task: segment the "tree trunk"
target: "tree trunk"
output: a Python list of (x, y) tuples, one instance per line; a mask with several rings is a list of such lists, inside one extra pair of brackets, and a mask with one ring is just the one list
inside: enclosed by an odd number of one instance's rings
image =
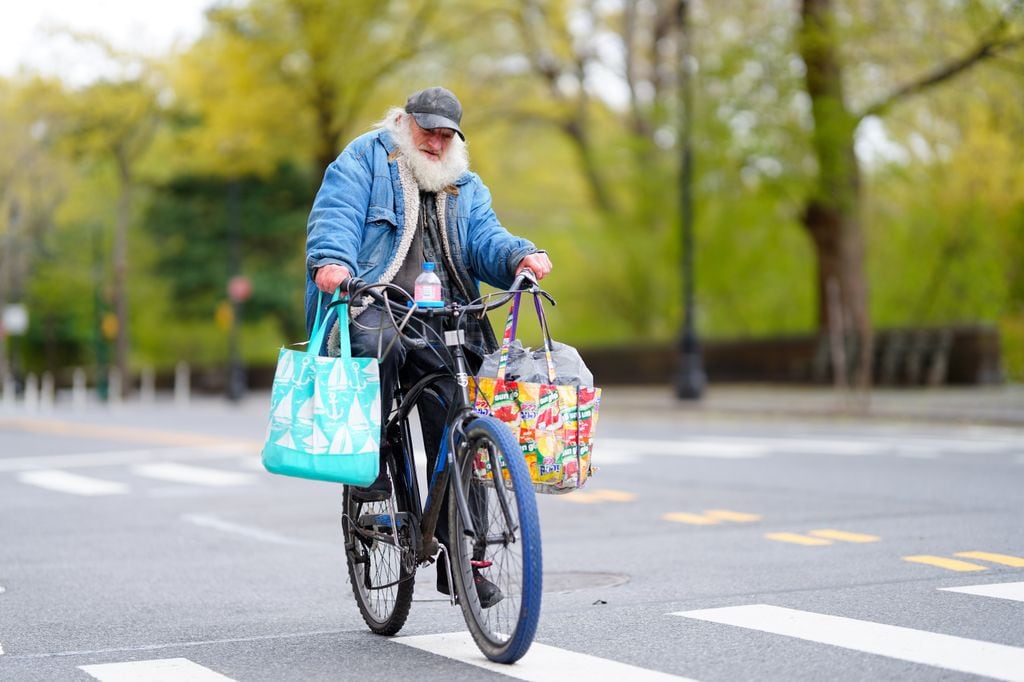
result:
[[(114, 152), (117, 160), (121, 185), (116, 208), (115, 227), (113, 250), (113, 296), (114, 310), (117, 321), (115, 355), (115, 364), (121, 376), (121, 386), (127, 386), (129, 382), (129, 350), (128, 327), (129, 319), (126, 286), (127, 246), (127, 237), (132, 197), (132, 183), (127, 161), (122, 150)], [(121, 396), (111, 396), (116, 399)]]
[(316, 114), (316, 138), (317, 142), (316, 159), (319, 172), (315, 176), (318, 185), (325, 170), (336, 158), (339, 152), (337, 138), (334, 131), (334, 90), (327, 82), (316, 82), (316, 93), (313, 103)]
[[(846, 108), (842, 86), (842, 70), (835, 47), (834, 16), (831, 0), (802, 0), (802, 26), (800, 36), (800, 51), (806, 67), (807, 90), (811, 100), (814, 123), (813, 146), (818, 166), (816, 186), (802, 216), (802, 221), (814, 245), (818, 265), (817, 282), (819, 334), (827, 340), (837, 324), (844, 330), (850, 364), (846, 367), (837, 367), (836, 385), (844, 385), (851, 372), (854, 385), (862, 389), (870, 388), (873, 345), (864, 257), (864, 238), (860, 215), (860, 168), (854, 149), (854, 135), (858, 119)], [(829, 312), (829, 282), (838, 287), (839, 315)]]

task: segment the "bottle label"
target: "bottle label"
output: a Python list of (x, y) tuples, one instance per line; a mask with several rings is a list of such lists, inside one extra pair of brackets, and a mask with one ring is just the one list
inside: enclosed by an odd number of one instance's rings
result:
[(439, 302), (441, 299), (441, 288), (439, 284), (417, 284), (415, 288), (415, 298), (417, 302)]

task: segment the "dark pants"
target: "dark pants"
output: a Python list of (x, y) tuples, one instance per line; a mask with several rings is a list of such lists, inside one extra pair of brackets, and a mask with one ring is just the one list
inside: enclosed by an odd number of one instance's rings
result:
[[(382, 426), (391, 410), (397, 381), (406, 389), (425, 376), (448, 367), (447, 351), (438, 340), (429, 335), (437, 349), (408, 349), (398, 340), (382, 358), (377, 353), (385, 351), (396, 334), (393, 324), (385, 318), (384, 325), (379, 324), (383, 315), (373, 307), (363, 312), (350, 327), (352, 354), (356, 357), (377, 357), (380, 366)], [(428, 485), (436, 464), (447, 416), (447, 409), (456, 395), (456, 385), (454, 379), (449, 378), (433, 385), (447, 405), (441, 405), (436, 398), (428, 393), (422, 394), (417, 406), (427, 458), (427, 479)], [(447, 499), (443, 499), (436, 533), (437, 539), (447, 546), (448, 536)], [(422, 323), (413, 319), (409, 325), (421, 325), (416, 329), (422, 329)], [(386, 443), (386, 434), (381, 433), (381, 443)]]

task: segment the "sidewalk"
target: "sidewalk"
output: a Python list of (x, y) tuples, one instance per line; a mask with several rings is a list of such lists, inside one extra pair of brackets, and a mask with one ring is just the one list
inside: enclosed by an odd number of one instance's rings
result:
[(678, 401), (671, 386), (609, 386), (603, 390), (602, 414), (625, 417), (655, 414), (661, 419), (673, 413), (682, 418), (718, 417), (783, 418), (837, 418), (940, 422), (950, 424), (970, 424), (1024, 427), (1024, 385), (942, 388), (876, 388), (867, 396), (839, 392), (830, 387), (765, 384), (710, 384), (699, 401)]
[[(954, 425), (982, 425), (1024, 428), (1024, 384), (978, 387), (934, 388), (876, 388), (866, 398), (840, 393), (830, 387), (783, 384), (722, 384), (710, 384), (699, 401), (680, 401), (670, 385), (633, 386), (613, 384), (603, 388), (601, 415), (614, 420), (651, 418), (661, 420), (825, 420), (920, 422)], [(169, 394), (160, 394), (150, 402), (130, 398), (120, 405), (101, 404), (92, 397), (87, 405), (77, 410), (64, 395), (50, 409), (0, 406), (0, 421), (15, 419), (56, 420), (105, 424), (127, 424), (141, 428), (176, 428), (184, 419), (192, 432), (251, 437), (265, 428), (269, 399), (268, 391), (253, 390), (239, 403), (231, 403), (219, 395), (195, 395), (186, 406), (176, 405)]]

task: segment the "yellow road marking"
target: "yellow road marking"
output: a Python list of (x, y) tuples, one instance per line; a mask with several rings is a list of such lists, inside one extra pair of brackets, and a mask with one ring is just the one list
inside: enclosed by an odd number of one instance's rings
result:
[(561, 496), (561, 498), (571, 502), (582, 504), (593, 504), (603, 502), (628, 502), (633, 501), (636, 497), (636, 494), (624, 491), (605, 489), (599, 489), (595, 490), (589, 490), (577, 491), (570, 495)]
[(977, 551), (971, 551), (967, 552), (961, 552), (955, 553), (955, 556), (980, 560), (1016, 567), (1024, 567), (1024, 558), (1001, 554)]
[(713, 519), (745, 523), (758, 521), (762, 519), (761, 515), (739, 512), (728, 510), (722, 510), (716, 509), (714, 510), (706, 510), (705, 515)]
[(778, 541), (809, 546), (831, 545), (832, 541), (827, 539), (807, 536), (795, 533), (783, 532), (777, 533), (768, 533), (764, 535), (765, 538)]
[(809, 535), (817, 537), (854, 543), (866, 543), (879, 541), (881, 537), (872, 535), (850, 532), (832, 529), (821, 529), (808, 531)]
[[(0, 419), (0, 428), (11, 428), (29, 432), (76, 437), (82, 437), (146, 443), (188, 446), (208, 446), (241, 443), (242, 439), (235, 439), (205, 435), (126, 426), (110, 426), (53, 420), (15, 418), (13, 419)], [(262, 447), (262, 442), (252, 441), (255, 448)]]
[(905, 561), (930, 565), (954, 571), (963, 572), (983, 571), (988, 570), (987, 567), (971, 563), (948, 558), (928, 555), (915, 555), (902, 557)]
[(717, 519), (699, 514), (681, 512), (665, 513), (661, 518), (664, 520), (694, 525), (713, 525), (721, 522)]

